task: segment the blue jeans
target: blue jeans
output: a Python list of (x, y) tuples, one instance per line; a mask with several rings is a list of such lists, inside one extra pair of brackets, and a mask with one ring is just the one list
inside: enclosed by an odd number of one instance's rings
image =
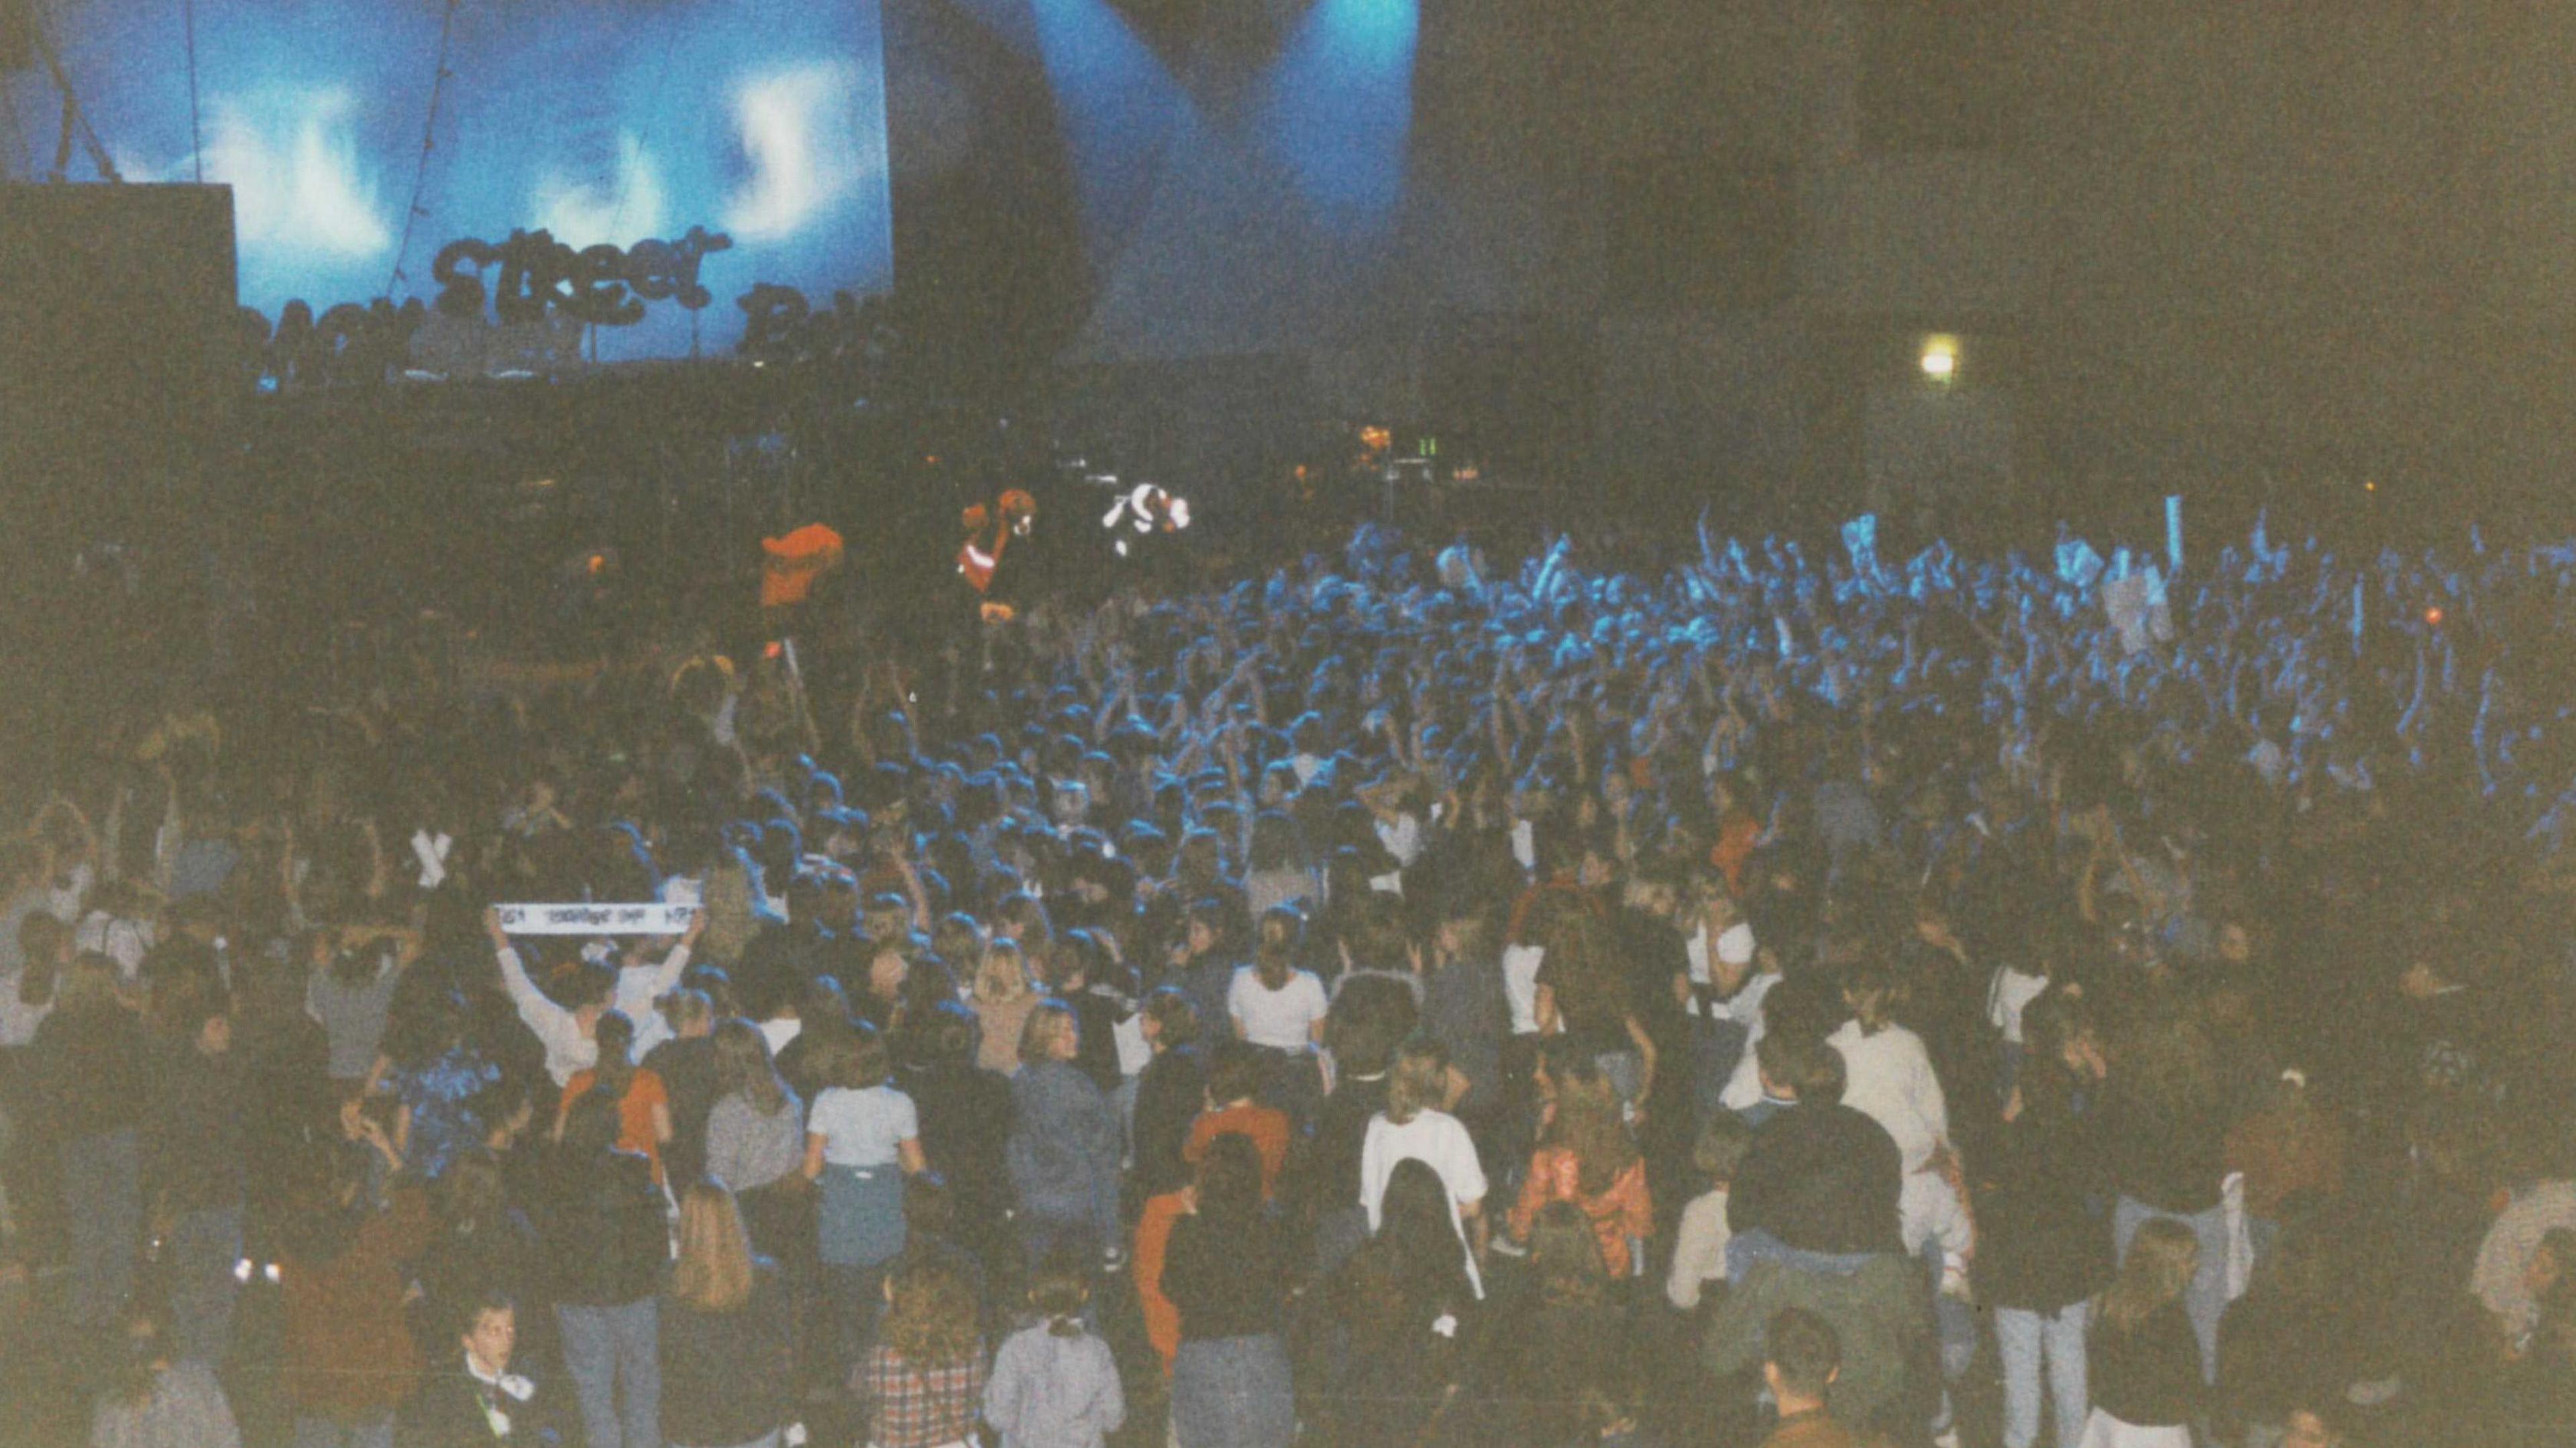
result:
[(1278, 1334), (1182, 1342), (1173, 1366), (1170, 1405), (1172, 1438), (1183, 1448), (1288, 1448), (1296, 1435), (1296, 1409), (1288, 1352)]
[(60, 1145), (61, 1190), (69, 1225), (72, 1274), (70, 1308), (75, 1326), (101, 1328), (113, 1325), (132, 1291), (141, 1223), (138, 1133), (130, 1128), (65, 1141)]
[(1944, 1272), (1944, 1255), (1937, 1241), (1927, 1241), (1918, 1259), (1923, 1263), (1932, 1292), (1944, 1380), (1953, 1383), (1963, 1378), (1973, 1362), (1977, 1339), (1975, 1309), (1967, 1303), (1940, 1293)]
[(2220, 1320), (2226, 1306), (2225, 1277), (2228, 1242), (2224, 1206), (2216, 1206), (2195, 1215), (2184, 1215), (2156, 1209), (2123, 1195), (2117, 1202), (2114, 1215), (2115, 1242), (2123, 1260), (2139, 1225), (2155, 1217), (2178, 1221), (2191, 1227), (2200, 1245), (2197, 1271), (2187, 1289), (2183, 1303), (2201, 1350), (2205, 1380), (2214, 1386), (2217, 1375), (2217, 1341)]
[(178, 1356), (220, 1367), (228, 1353), (238, 1283), (232, 1273), (243, 1251), (242, 1206), (234, 1204), (193, 1210), (180, 1217), (162, 1244), (161, 1267), (168, 1295), (172, 1343)]
[(2086, 1348), (2089, 1304), (2079, 1301), (2049, 1314), (2033, 1309), (2000, 1308), (1992, 1316), (2002, 1365), (2005, 1400), (2002, 1436), (2003, 1448), (2035, 1448), (2041, 1423), (2042, 1372), (2045, 1365), (2056, 1448), (2076, 1448), (2089, 1414)]
[(572, 1379), (589, 1448), (660, 1448), (659, 1424), (658, 1305), (649, 1297), (622, 1306), (557, 1305), (555, 1309), (566, 1373)]
[(389, 1413), (359, 1425), (345, 1425), (328, 1418), (298, 1414), (294, 1419), (292, 1448), (393, 1448), (393, 1418)]
[(1727, 1280), (1741, 1283), (1755, 1261), (1766, 1259), (1779, 1260), (1794, 1270), (1832, 1276), (1851, 1276), (1881, 1253), (1831, 1254), (1789, 1247), (1767, 1231), (1758, 1229), (1731, 1237), (1726, 1250)]

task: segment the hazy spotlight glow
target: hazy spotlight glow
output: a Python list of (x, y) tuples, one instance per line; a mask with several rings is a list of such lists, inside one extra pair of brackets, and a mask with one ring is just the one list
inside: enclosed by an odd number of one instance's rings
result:
[(1155, 181), (1176, 128), (1193, 114), (1185, 93), (1160, 60), (1104, 0), (1040, 0), (1033, 8), (1038, 46), (1070, 152), (1087, 247), (1095, 265), (1107, 266), (1150, 205)]
[(665, 195), (660, 176), (639, 135), (620, 131), (617, 175), (608, 184), (547, 173), (537, 184), (533, 200), (537, 222), (562, 243), (577, 248), (603, 243), (624, 247), (663, 235)]
[(1419, 0), (1320, 0), (1302, 21), (1269, 77), (1259, 133), (1289, 170), (1301, 192), (1348, 227), (1371, 232), (1388, 217), (1402, 197), (1409, 156), (1414, 67), (1419, 28)]
[(1955, 337), (1937, 336), (1925, 341), (1919, 359), (1919, 365), (1925, 377), (1935, 382), (1948, 382), (1955, 376), (1958, 360), (1958, 345)]
[(738, 95), (736, 117), (741, 139), (754, 171), (750, 182), (730, 200), (724, 221), (737, 238), (757, 241), (786, 237), (856, 188), (862, 168), (843, 116), (855, 77), (847, 64), (822, 63), (764, 77), (746, 86)]
[(388, 250), (393, 238), (371, 179), (361, 173), (357, 140), (348, 123), (355, 101), (345, 89), (325, 88), (272, 96), (260, 115), (241, 105), (217, 106), (206, 150), (206, 179), (235, 188), (237, 233), (242, 241), (283, 251), (301, 251), (342, 258), (370, 257)]

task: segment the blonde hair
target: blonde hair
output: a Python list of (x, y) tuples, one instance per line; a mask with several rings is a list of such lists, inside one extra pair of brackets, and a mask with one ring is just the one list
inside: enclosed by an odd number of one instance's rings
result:
[(2157, 1310), (2183, 1296), (2198, 1268), (2200, 1243), (2190, 1224), (2170, 1218), (2151, 1218), (2139, 1225), (2116, 1279), (2103, 1297), (2103, 1318), (2116, 1332), (2130, 1332)]
[(682, 1197), (679, 1222), (679, 1254), (671, 1286), (674, 1296), (693, 1309), (709, 1313), (731, 1313), (748, 1303), (755, 1280), (750, 1243), (732, 1192), (718, 1179), (708, 1178), (691, 1186)]
[(1439, 1108), (1446, 1098), (1448, 1062), (1444, 1048), (1428, 1037), (1414, 1037), (1401, 1047), (1387, 1077), (1385, 1117), (1394, 1125), (1406, 1125), (1426, 1110)]
[(1006, 939), (996, 939), (985, 948), (973, 979), (973, 994), (978, 1001), (997, 1005), (1015, 1001), (1033, 990), (1022, 949), (1016, 942)]

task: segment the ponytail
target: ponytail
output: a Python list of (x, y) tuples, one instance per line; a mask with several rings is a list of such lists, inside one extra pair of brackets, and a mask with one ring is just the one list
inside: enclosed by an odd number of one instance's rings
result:
[(1084, 1335), (1086, 1328), (1082, 1315), (1089, 1296), (1088, 1284), (1079, 1271), (1060, 1265), (1049, 1265), (1038, 1271), (1029, 1288), (1029, 1302), (1036, 1314), (1045, 1321), (1050, 1336), (1061, 1338), (1077, 1338)]
[(636, 1032), (632, 1020), (621, 1011), (611, 1009), (601, 1014), (593, 1028), (597, 1054), (592, 1090), (603, 1093), (610, 1102), (622, 1102), (633, 1082), (637, 1070), (631, 1057)]

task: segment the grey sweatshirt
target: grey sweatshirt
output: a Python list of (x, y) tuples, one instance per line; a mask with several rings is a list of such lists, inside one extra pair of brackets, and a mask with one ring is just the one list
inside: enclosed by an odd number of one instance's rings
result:
[(1056, 1336), (1045, 1322), (1009, 1337), (997, 1355), (985, 1390), (984, 1418), (1001, 1431), (1003, 1448), (1101, 1448), (1106, 1435), (1124, 1424), (1123, 1394), (1111, 1353), (1101, 1338), (1087, 1332), (1072, 1337)]

